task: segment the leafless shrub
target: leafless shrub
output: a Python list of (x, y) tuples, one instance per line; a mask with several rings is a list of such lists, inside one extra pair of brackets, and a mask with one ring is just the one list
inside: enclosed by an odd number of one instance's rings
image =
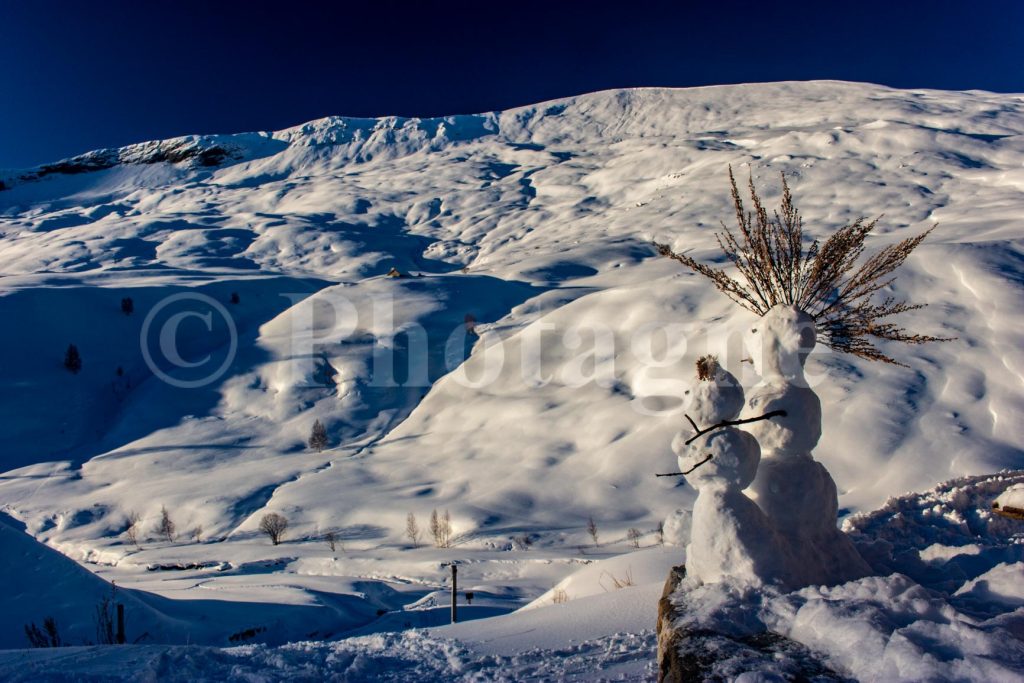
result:
[[(421, 532), (414, 514), (410, 511), (407, 515), (406, 523), (405, 534), (410, 540), (414, 547), (418, 547), (420, 542)], [(434, 520), (432, 519), (432, 525)]]
[(592, 516), (588, 518), (587, 531), (591, 537), (596, 548), (599, 544), (598, 529), (596, 523)]
[(156, 534), (162, 537), (169, 542), (173, 542), (176, 538), (176, 526), (170, 515), (166, 507), (162, 505), (161, 512), (161, 517), (154, 530)]
[(627, 532), (627, 537), (630, 542), (634, 548), (640, 548), (640, 540), (643, 534), (639, 529), (635, 528), (630, 528)]
[(533, 543), (532, 537), (528, 534), (522, 534), (513, 538), (513, 543), (518, 550), (525, 551), (529, 550)]
[(53, 617), (46, 617), (43, 622), (43, 627), (40, 629), (34, 622), (24, 626), (24, 630), (31, 647), (36, 648), (62, 647), (64, 644), (59, 634), (56, 622)]
[(94, 621), (96, 630), (97, 644), (112, 645), (117, 643), (115, 632), (115, 593), (116, 589), (113, 586), (109, 595), (104, 596), (96, 606), (94, 616)]
[(659, 522), (655, 529), (656, 541), (658, 545), (664, 545), (664, 522)]
[(323, 539), (327, 544), (332, 552), (335, 552), (338, 546), (342, 546), (342, 550), (344, 550), (344, 546), (339, 537), (338, 532), (332, 529), (327, 531), (323, 535)]
[(140, 549), (138, 539), (141, 516), (137, 511), (133, 510), (128, 512), (126, 519), (126, 527), (123, 533), (125, 537), (136, 549)]
[(275, 512), (264, 514), (259, 523), (259, 530), (266, 534), (275, 546), (281, 542), (288, 526), (288, 522), (287, 518), (280, 514)]
[(191, 540), (195, 543), (201, 543), (202, 539), (203, 531), (203, 525), (197, 525), (193, 527), (189, 533)]
[(804, 250), (802, 220), (795, 206), (784, 174), (782, 178), (783, 195), (780, 210), (769, 215), (755, 189), (751, 175), (748, 185), (754, 208), (753, 212), (746, 212), (730, 167), (729, 174), (739, 237), (722, 223), (723, 232), (716, 234), (720, 248), (742, 277), (743, 283), (687, 255), (673, 252), (668, 245), (656, 244), (659, 253), (675, 260), (710, 279), (718, 289), (736, 303), (759, 315), (780, 304), (797, 307), (814, 319), (820, 341), (833, 349), (867, 359), (902, 365), (876, 348), (870, 338), (916, 344), (950, 339), (910, 333), (885, 319), (923, 306), (886, 297), (879, 303), (871, 303), (872, 297), (893, 282), (892, 274), (932, 230), (883, 248), (858, 266), (866, 238), (878, 223), (861, 218), (835, 232), (822, 244), (816, 240)]
[(565, 589), (560, 588), (556, 588), (553, 592), (552, 597), (552, 604), (563, 604), (568, 602), (569, 598), (568, 594)]

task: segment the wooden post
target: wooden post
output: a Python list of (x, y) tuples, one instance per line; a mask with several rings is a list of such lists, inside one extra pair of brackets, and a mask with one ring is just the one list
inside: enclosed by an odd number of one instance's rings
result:
[(457, 567), (454, 561), (451, 565), (451, 574), (452, 572), (451, 581), (451, 623), (457, 623)]
[(125, 622), (124, 605), (118, 602), (117, 607), (117, 629), (116, 640), (117, 644), (126, 644), (125, 627)]

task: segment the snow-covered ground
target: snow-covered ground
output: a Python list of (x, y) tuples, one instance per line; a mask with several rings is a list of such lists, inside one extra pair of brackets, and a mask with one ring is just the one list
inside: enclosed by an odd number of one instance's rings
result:
[[(958, 477), (1024, 467), (1024, 260), (1019, 208), (1024, 205), (1024, 96), (899, 90), (861, 84), (814, 82), (602, 92), (499, 113), (431, 120), (328, 118), (284, 131), (142, 145), (103, 155), (105, 169), (73, 174), (2, 172), (0, 213), (0, 507), (39, 541), (81, 563), (141, 606), (129, 609), (128, 637), (148, 643), (119, 651), (13, 652), (0, 657), (5, 677), (56, 670), (117, 673), (124, 657), (141, 671), (223, 673), (267, 670), (399, 672), (440, 677), (529, 676), (528, 667), (564, 659), (564, 669), (536, 670), (536, 678), (597, 675), (649, 677), (656, 597), (667, 566), (682, 562), (682, 550), (660, 547), (633, 553), (626, 532), (641, 529), (641, 546), (655, 546), (655, 526), (676, 508), (691, 508), (695, 492), (681, 482), (652, 476), (675, 468), (670, 438), (678, 429), (694, 358), (711, 349), (747, 387), (755, 381), (738, 339), (751, 320), (703, 281), (654, 254), (655, 239), (708, 260), (717, 254), (713, 231), (731, 215), (726, 166), (754, 178), (772, 204), (784, 170), (814, 238), (858, 216), (884, 214), (869, 250), (940, 224), (899, 273), (896, 294), (931, 305), (906, 315), (908, 328), (957, 341), (895, 350), (909, 370), (816, 351), (806, 368), (824, 407), (823, 438), (815, 453), (838, 483), (842, 516), (883, 508), (889, 497)], [(91, 639), (91, 610), (107, 583), (81, 588), (86, 613), (26, 597), (0, 623), (0, 647), (22, 647), (24, 623), (53, 615), (76, 645)], [(1003, 560), (935, 581), (890, 565), (956, 608), (1014, 586), (1011, 551)], [(500, 614), (564, 593), (566, 601), (444, 629), (446, 561), (461, 560), (460, 584), (479, 596), (467, 617)], [(913, 547), (927, 567), (961, 567), (959, 546), (1015, 547), (1009, 530), (998, 543), (963, 536)], [(454, 548), (413, 547), (403, 532), (411, 511), (425, 533), (431, 510), (452, 512)], [(195, 368), (173, 368), (158, 335), (188, 308), (211, 318), (179, 318), (181, 353)], [(171, 149), (222, 149), (221, 164), (152, 162)], [(286, 542), (273, 547), (257, 527), (270, 510), (289, 517)], [(623, 555), (637, 585), (618, 589), (594, 560), (618, 562)], [(29, 558), (41, 554), (12, 522), (0, 526), (0, 539)], [(315, 418), (326, 424), (332, 445), (320, 454), (303, 446)], [(179, 529), (174, 543), (152, 533), (165, 506)], [(796, 635), (850, 675), (859, 664)], [(249, 630), (246, 644), (230, 650), (162, 649), (154, 643), (227, 647)], [(72, 375), (61, 364), (69, 342), (81, 351), (83, 370)], [(897, 522), (874, 525), (851, 519), (858, 532), (882, 538)], [(513, 634), (547, 624), (558, 637), (516, 640)], [(131, 513), (141, 516), (138, 548), (124, 534)], [(296, 645), (282, 643), (353, 635), (354, 639)], [(598, 524), (600, 548), (586, 532), (590, 517)], [(331, 529), (342, 542), (333, 551), (322, 538)], [(123, 297), (133, 298), (134, 314), (120, 312)], [(596, 587), (576, 570), (605, 577)], [(931, 653), (951, 647), (936, 635)], [(386, 278), (392, 266), (411, 277)]]

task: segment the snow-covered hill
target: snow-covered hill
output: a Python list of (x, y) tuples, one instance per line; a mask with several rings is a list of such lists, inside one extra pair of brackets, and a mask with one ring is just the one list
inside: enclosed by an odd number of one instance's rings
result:
[[(808, 365), (825, 408), (824, 434), (816, 455), (834, 473), (844, 511), (871, 511), (895, 493), (925, 489), (950, 477), (1024, 467), (1024, 226), (1024, 96), (975, 92), (904, 91), (852, 83), (814, 82), (601, 92), (498, 113), (425, 120), (328, 118), (279, 132), (185, 138), (98, 152), (34, 170), (4, 172), (0, 201), (0, 504), (36, 537), (120, 583), (191, 598), (200, 586), (245, 600), (314, 604), (324, 576), (369, 578), (381, 585), (440, 586), (444, 558), (472, 558), (473, 582), (522, 605), (554, 586), (579, 559), (591, 516), (599, 526), (603, 554), (624, 551), (627, 528), (651, 532), (667, 513), (692, 503), (692, 489), (652, 475), (675, 468), (669, 443), (682, 418), (680, 381), (692, 377), (692, 360), (710, 348), (740, 379), (751, 378), (735, 334), (752, 320), (702, 281), (655, 254), (653, 240), (715, 259), (715, 230), (731, 213), (726, 167), (748, 173), (773, 203), (785, 171), (811, 236), (818, 237), (861, 215), (883, 214), (872, 249), (940, 224), (900, 272), (896, 293), (930, 306), (907, 315), (908, 328), (957, 341), (897, 350), (909, 370), (820, 353)], [(174, 305), (146, 321), (168, 296), (201, 293), (228, 312), (228, 325), (208, 300), (185, 299), (213, 317), (182, 322), (184, 354), (202, 367), (176, 370), (156, 359), (174, 382), (161, 381), (147, 361)], [(403, 532), (409, 511), (425, 524), (432, 509), (452, 511), (456, 550), (409, 549)], [(176, 561), (268, 567), (264, 573), (194, 571), (179, 581), (155, 581), (145, 566)], [(136, 550), (122, 532), (135, 511), (148, 537), (164, 506), (173, 513), (182, 537), (174, 544), (147, 539)], [(267, 510), (289, 516), (288, 543), (272, 548), (256, 529)], [(332, 448), (314, 453), (303, 446), (315, 418), (327, 424)], [(61, 364), (69, 342), (81, 350), (83, 371), (71, 375)], [(332, 553), (318, 537), (336, 528), (347, 550)], [(197, 389), (184, 386), (223, 365), (223, 372)], [(526, 533), (533, 550), (503, 551)], [(396, 383), (379, 381), (390, 358)], [(119, 311), (124, 296), (135, 301), (132, 316)], [(392, 267), (412, 277), (385, 278)]]

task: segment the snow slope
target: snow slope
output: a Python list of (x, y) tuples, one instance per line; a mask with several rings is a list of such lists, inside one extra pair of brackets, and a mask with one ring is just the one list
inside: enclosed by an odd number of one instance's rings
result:
[[(534, 600), (567, 576), (592, 543), (584, 530), (592, 516), (600, 529), (599, 558), (627, 551), (626, 530), (636, 526), (652, 544), (654, 528), (671, 510), (691, 506), (694, 491), (653, 474), (673, 470), (670, 445), (685, 403), (680, 381), (692, 377), (692, 360), (710, 348), (748, 386), (755, 380), (743, 362), (738, 335), (752, 321), (704, 282), (654, 254), (654, 239), (703, 258), (716, 258), (714, 230), (730, 213), (726, 166), (745, 176), (749, 169), (770, 203), (785, 171), (812, 238), (860, 215), (885, 214), (870, 249), (940, 224), (906, 264), (894, 292), (931, 305), (906, 315), (911, 330), (958, 337), (956, 342), (889, 351), (908, 363), (908, 370), (817, 352), (807, 368), (825, 407), (824, 434), (815, 456), (829, 467), (840, 489), (842, 513), (878, 508), (890, 496), (950, 478), (1024, 466), (1024, 258), (1019, 214), (1024, 199), (1024, 97), (981, 92), (904, 91), (839, 81), (601, 92), (498, 113), (430, 120), (329, 118), (283, 131), (235, 136), (204, 136), (102, 152), (59, 170), (8, 173), (0, 192), (0, 505), (38, 539), (85, 563), (108, 580), (183, 600), (215, 590), (220, 598), (251, 603), (316, 604), (326, 587), (367, 602), (360, 610), (398, 609), (443, 588), (445, 559), (472, 562), (468, 581), (498, 597), (506, 610)], [(179, 388), (155, 378), (139, 343), (146, 317), (170, 294), (202, 293), (228, 310), (238, 340), (232, 355), (230, 326), (214, 314), (211, 331), (196, 320), (182, 324), (188, 358), (226, 370), (202, 388)], [(410, 548), (404, 535), (406, 513), (415, 513), (423, 529), (432, 509), (450, 509), (458, 548), (452, 552)], [(286, 543), (273, 548), (256, 530), (268, 510), (286, 514), (291, 522)], [(315, 417), (327, 424), (332, 446), (319, 455), (302, 446)], [(180, 538), (167, 544), (150, 533), (164, 505), (173, 512)], [(143, 540), (138, 550), (122, 535), (131, 511), (142, 515)], [(73, 376), (60, 365), (68, 343), (76, 343), (84, 370)], [(149, 573), (146, 567), (180, 562), (232, 567)], [(344, 539), (344, 551), (331, 552), (318, 537), (332, 528)], [(373, 381), (390, 359), (398, 387)], [(201, 376), (206, 366), (187, 372), (160, 366), (180, 381)], [(361, 617), (333, 624), (334, 633), (361, 626)], [(124, 317), (119, 301), (131, 295), (136, 313)], [(516, 551), (515, 538), (529, 535), (533, 549)], [(480, 336), (464, 336), (467, 315)], [(384, 277), (392, 266), (413, 277)]]

